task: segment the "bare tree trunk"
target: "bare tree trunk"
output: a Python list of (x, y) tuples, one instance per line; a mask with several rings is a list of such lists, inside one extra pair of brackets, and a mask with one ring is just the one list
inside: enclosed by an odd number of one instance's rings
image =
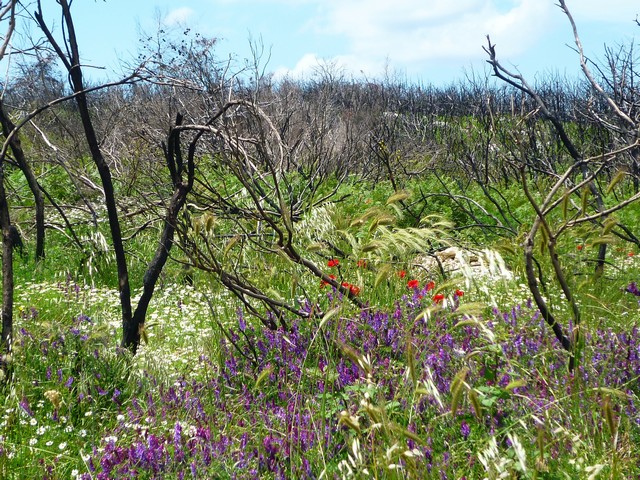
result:
[[(543, 117), (552, 124), (563, 145), (573, 160), (575, 165), (579, 166), (582, 174), (583, 178), (589, 178), (590, 174), (589, 167), (585, 161), (583, 156), (578, 149), (567, 133), (558, 115), (550, 110), (545, 102), (542, 98), (528, 83), (522, 75), (508, 71), (497, 60), (495, 49), (495, 45), (491, 44), (490, 38), (487, 35), (488, 46), (484, 48), (489, 56), (488, 62), (492, 67), (495, 76), (505, 82), (531, 97), (536, 103)], [(596, 276), (602, 275), (606, 261), (607, 243), (602, 243), (598, 250), (598, 256), (595, 271)], [(603, 199), (601, 194), (594, 182), (589, 182), (587, 186), (596, 203), (597, 212), (601, 212), (605, 209)], [(560, 4), (565, 10), (564, 1), (560, 0)]]
[[(44, 198), (41, 190), (34, 173), (26, 159), (18, 136), (13, 134), (9, 143), (18, 166), (23, 173), (34, 198), (35, 210), (36, 236), (36, 246), (35, 255), (36, 261), (44, 258), (45, 254), (45, 225)], [(5, 137), (9, 138), (10, 134), (15, 130), (15, 126), (6, 114), (1, 98), (0, 101), (0, 122)]]
[[(189, 149), (187, 163), (187, 177), (186, 181), (181, 180), (184, 169), (180, 144), (180, 131), (172, 129), (169, 134), (168, 143), (164, 150), (168, 168), (171, 174), (174, 191), (165, 215), (163, 230), (154, 255), (148, 266), (143, 279), (143, 292), (134, 312), (131, 323), (132, 326), (137, 326), (137, 334), (136, 343), (132, 345), (134, 353), (140, 339), (140, 334), (145, 321), (147, 310), (153, 294), (157, 281), (168, 258), (174, 243), (174, 237), (179, 213), (186, 202), (187, 197), (193, 187), (195, 172), (194, 160), (195, 152), (195, 146), (200, 135), (193, 140)], [(182, 116), (178, 115), (176, 119), (176, 127), (182, 123)]]
[[(602, 194), (596, 185), (606, 167), (620, 154), (627, 154), (637, 149), (639, 140), (636, 135), (621, 149), (608, 151), (594, 157), (586, 158), (564, 128), (559, 103), (556, 104), (556, 111), (552, 112), (538, 92), (530, 87), (522, 75), (506, 70), (497, 60), (495, 48), (487, 35), (488, 46), (484, 48), (489, 56), (488, 62), (492, 67), (495, 76), (533, 99), (541, 115), (552, 124), (563, 146), (573, 160), (573, 164), (555, 182), (540, 206), (528, 191), (524, 165), (521, 169), (521, 186), (537, 215), (525, 243), (526, 272), (529, 288), (541, 313), (564, 348), (570, 352), (569, 370), (573, 370), (579, 361), (581, 345), (580, 330), (580, 308), (572, 293), (555, 249), (557, 238), (566, 230), (580, 223), (605, 221), (610, 214), (637, 200), (640, 196), (635, 194), (623, 200), (618, 200), (614, 206), (607, 208)], [(553, 268), (556, 281), (570, 306), (573, 323), (567, 336), (550, 311), (539, 290), (533, 266), (533, 248), (536, 234), (540, 229), (542, 234), (542, 246), (547, 249)], [(564, 0), (559, 0), (559, 5), (569, 20), (572, 28), (582, 70), (591, 87), (606, 104), (609, 112), (629, 131), (638, 132), (638, 121), (631, 118), (595, 79), (588, 67), (576, 26)], [(550, 223), (552, 211), (562, 204), (568, 202), (570, 195), (574, 195), (586, 187), (595, 201), (594, 214), (588, 215), (586, 201), (575, 219), (567, 221), (554, 231)], [(595, 272), (596, 278), (603, 274), (607, 250), (607, 243), (600, 243)], [(598, 112), (592, 111), (597, 124), (607, 130), (619, 130), (616, 126), (602, 118)], [(582, 179), (563, 194), (559, 193), (579, 171)]]
[[(198, 133), (190, 145), (186, 165), (183, 160), (180, 148), (179, 129), (172, 128), (169, 134), (168, 145), (165, 149), (165, 155), (174, 190), (164, 218), (164, 228), (153, 258), (149, 263), (143, 279), (143, 292), (134, 312), (132, 311), (131, 296), (126, 256), (110, 167), (103, 155), (88, 107), (87, 92), (84, 86), (79, 53), (70, 7), (71, 0), (58, 0), (62, 13), (66, 33), (63, 48), (57, 42), (44, 22), (40, 2), (35, 16), (39, 25), (68, 72), (89, 150), (100, 176), (102, 189), (104, 193), (112, 242), (117, 266), (123, 331), (121, 345), (135, 354), (140, 343), (149, 304), (152, 298), (157, 281), (168, 258), (174, 242), (174, 237), (178, 216), (193, 186), (195, 173), (194, 160), (196, 142), (203, 133)], [(179, 114), (176, 119), (176, 126), (182, 122), (182, 118)]]
[(58, 0), (61, 8), (66, 31), (66, 48), (68, 56), (57, 42), (46, 24), (42, 15), (41, 2), (38, 0), (38, 10), (35, 17), (40, 27), (68, 71), (72, 88), (76, 95), (75, 99), (81, 119), (85, 136), (92, 159), (98, 170), (104, 192), (111, 236), (117, 267), (123, 330), (122, 346), (135, 351), (140, 338), (139, 326), (132, 321), (131, 295), (126, 258), (110, 169), (101, 151), (88, 107), (74, 25), (71, 15), (69, 2), (65, 0)]
[[(0, 340), (0, 351), (4, 354), (10, 352), (12, 347), (13, 311), (14, 278), (13, 273), (13, 239), (12, 230), (6, 193), (4, 186), (4, 161), (0, 158), (0, 227), (2, 231), (2, 329)], [(0, 367), (6, 374), (7, 367), (6, 362), (0, 362)]]
[[(2, 322), (2, 330), (0, 336), (0, 370), (3, 374), (2, 378), (6, 383), (9, 369), (8, 356), (12, 348), (14, 289), (13, 260), (13, 235), (6, 192), (4, 187), (5, 145), (0, 156), (0, 228), (2, 232), (2, 308), (1, 312)], [(15, 27), (15, 9), (17, 1), (13, 0), (3, 6), (0, 15), (0, 19), (4, 19), (8, 14), (8, 28), (0, 49), (0, 59), (3, 59)]]

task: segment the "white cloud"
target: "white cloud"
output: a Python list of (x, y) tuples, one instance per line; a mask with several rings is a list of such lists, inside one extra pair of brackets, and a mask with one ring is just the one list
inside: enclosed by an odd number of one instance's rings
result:
[(545, 33), (545, 28), (553, 8), (553, 3), (536, 0), (510, 1), (507, 8), (498, 8), (495, 1), (481, 0), (432, 0), (427, 2), (420, 0), (343, 0), (331, 2), (323, 23), (318, 27), (329, 33), (346, 37), (354, 54), (381, 57), (389, 57), (402, 63), (436, 59), (465, 59), (483, 57), (482, 47), (485, 43), (485, 35), (490, 34), (495, 41), (500, 41), (508, 50), (504, 54), (513, 54), (523, 50)]
[[(565, 41), (571, 43), (570, 27), (556, 0), (304, 0), (314, 7), (314, 14), (301, 29), (316, 41), (314, 50), (319, 50), (322, 41), (331, 46), (331, 56), (320, 57), (312, 53), (305, 53), (292, 69), (281, 68), (276, 72), (277, 76), (289, 75), (295, 77), (308, 76), (320, 69), (330, 66), (336, 70), (355, 75), (380, 76), (390, 66), (410, 74), (420, 72), (435, 72), (449, 68), (484, 65), (486, 40), (486, 34), (497, 47), (499, 57), (505, 65), (517, 64), (535, 54), (540, 60), (537, 69), (552, 65), (553, 54), (546, 57), (543, 51), (537, 51), (547, 38), (561, 39), (558, 48), (564, 48)], [(629, 0), (567, 0), (568, 5), (578, 24), (594, 21), (630, 23), (640, 11), (640, 6)], [(270, 0), (276, 3), (288, 0)]]
[[(305, 26), (309, 32), (343, 40), (343, 55), (333, 58), (333, 62), (356, 74), (362, 71), (369, 75), (381, 74), (389, 64), (409, 70), (422, 70), (427, 66), (437, 66), (437, 62), (462, 64), (487, 58), (482, 47), (486, 45), (486, 35), (490, 34), (492, 42), (498, 45), (500, 56), (507, 57), (517, 55), (533, 45), (550, 28), (554, 15), (561, 16), (552, 0), (380, 0), (317, 0), (317, 9), (319, 14)], [(312, 57), (307, 53), (292, 71), (302, 71)]]
[(369, 76), (375, 76), (384, 71), (386, 62), (380, 62), (366, 58), (362, 58), (354, 55), (339, 55), (329, 58), (323, 58), (318, 56), (314, 53), (305, 53), (293, 68), (280, 67), (273, 72), (276, 79), (287, 77), (294, 79), (311, 78), (324, 72), (329, 72), (335, 75), (343, 74), (347, 77), (355, 76), (358, 77), (362, 75)]
[(314, 3), (314, 0), (213, 0), (213, 4), (220, 6), (237, 5), (266, 5), (281, 4), (295, 6), (300, 6), (301, 4), (305, 4)]
[(609, 0), (605, 1), (599, 0), (566, 0), (567, 6), (577, 22), (584, 21), (613, 22), (632, 22), (640, 13), (640, 3), (629, 0)]
[(195, 14), (194, 10), (188, 7), (180, 7), (169, 12), (165, 17), (163, 21), (164, 25), (170, 26), (184, 24)]
[(297, 63), (293, 68), (279, 67), (274, 72), (274, 76), (277, 78), (290, 77), (294, 79), (297, 79), (310, 76), (318, 67), (324, 61), (314, 53), (306, 53)]

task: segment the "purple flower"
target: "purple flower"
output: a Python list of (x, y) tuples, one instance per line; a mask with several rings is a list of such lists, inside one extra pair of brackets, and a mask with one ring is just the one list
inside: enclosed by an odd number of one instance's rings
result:
[(20, 331), (21, 335), (25, 337), (28, 337), (33, 339), (33, 335), (28, 331), (24, 328), (21, 328)]
[(242, 309), (238, 307), (237, 312), (238, 323), (240, 331), (244, 332), (246, 328), (246, 322), (244, 318)]
[(631, 293), (636, 296), (640, 296), (640, 290), (639, 290), (637, 285), (636, 282), (632, 282), (625, 288), (626, 292)]
[(34, 415), (31, 409), (27, 398), (26, 397), (22, 397), (21, 401), (19, 402), (19, 406), (31, 417), (35, 416)]
[(470, 428), (466, 421), (462, 421), (461, 426), (461, 433), (464, 439), (467, 440), (470, 434)]
[(182, 427), (180, 423), (176, 422), (174, 429), (174, 445), (176, 445), (176, 446), (180, 445), (182, 436), (181, 435), (182, 431)]
[(90, 317), (85, 314), (82, 314), (78, 316), (76, 322), (79, 323), (85, 322), (90, 323), (92, 324), (93, 322)]

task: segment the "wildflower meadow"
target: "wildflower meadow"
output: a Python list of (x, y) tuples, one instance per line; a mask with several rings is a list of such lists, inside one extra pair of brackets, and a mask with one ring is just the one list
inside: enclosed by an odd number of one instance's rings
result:
[[(571, 36), (578, 78), (550, 75), (528, 80), (503, 56), (504, 39), (484, 43), (486, 74), (468, 72), (465, 81), (433, 87), (393, 74), (386, 61), (383, 77), (348, 78), (338, 65), (320, 64), (305, 79), (269, 73), (266, 63), (271, 54), (259, 38), (251, 41), (252, 60), (218, 53), (218, 38), (205, 36), (175, 20), (195, 14), (189, 7), (175, 10), (170, 26), (158, 20), (156, 33), (138, 32), (137, 50), (112, 71), (83, 51), (83, 41), (105, 2), (25, 2), (0, 2), (0, 61), (4, 61), (0, 115), (0, 211), (2, 292), (0, 350), (0, 480), (420, 479), (485, 480), (640, 479), (640, 69), (634, 44), (607, 47), (602, 56), (584, 51), (579, 28), (564, 0), (555, 5)], [(535, 2), (516, 3), (503, 18), (519, 17)], [(75, 8), (86, 8), (82, 28), (76, 31)]]
[[(25, 284), (18, 294), (14, 378), (5, 391), (0, 426), (0, 468), (3, 478), (78, 478), (82, 479), (159, 478), (633, 478), (640, 470), (638, 447), (640, 440), (640, 341), (638, 337), (638, 260), (625, 251), (615, 254), (619, 270), (606, 281), (609, 298), (601, 296), (598, 284), (582, 287), (587, 312), (578, 368), (568, 371), (568, 357), (533, 303), (516, 266), (497, 261), (473, 268), (461, 264), (446, 280), (407, 261), (399, 263), (382, 284), (375, 285), (374, 259), (328, 258), (324, 263), (331, 276), (357, 296), (374, 293), (362, 308), (355, 307), (338, 288), (322, 280), (308, 286), (310, 297), (295, 298), (302, 310), (323, 314), (291, 319), (290, 329), (265, 330), (222, 290), (212, 291), (201, 278), (192, 285), (167, 281), (158, 292), (146, 326), (145, 341), (135, 357), (119, 346), (117, 291), (78, 282), (66, 274), (53, 281)], [(588, 255), (587, 249), (573, 247), (572, 256)]]

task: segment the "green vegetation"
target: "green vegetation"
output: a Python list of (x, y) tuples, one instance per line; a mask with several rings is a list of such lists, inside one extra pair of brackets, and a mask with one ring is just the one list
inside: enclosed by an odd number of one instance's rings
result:
[[(494, 479), (634, 478), (640, 476), (640, 206), (640, 99), (633, 47), (607, 50), (605, 65), (592, 71), (575, 35), (585, 81), (541, 80), (534, 85), (503, 68), (488, 37), (485, 49), (496, 82), (473, 80), (443, 89), (405, 84), (402, 80), (355, 81), (324, 68), (309, 80), (273, 82), (259, 63), (223, 64), (212, 54), (216, 41), (184, 29), (177, 34), (163, 30), (141, 42), (141, 65), (123, 67), (127, 77), (95, 88), (86, 84), (69, 1), (57, 1), (59, 17), (48, 18), (38, 1), (35, 14), (24, 15), (22, 2), (10, 0), (0, 13), (0, 27), (6, 27), (0, 61), (11, 46), (12, 60), (0, 99), (0, 229), (2, 233), (2, 331), (0, 347), (0, 479), (103, 479), (133, 478)], [(43, 36), (13, 37), (15, 23)], [(576, 31), (564, 0), (558, 4)]]
[[(368, 306), (361, 310), (350, 304), (334, 289), (284, 263), (279, 264), (258, 256), (245, 258), (278, 296), (291, 295), (291, 272), (298, 272), (296, 300), (305, 309), (323, 312), (318, 318), (289, 318), (290, 330), (269, 331), (243, 312), (224, 290), (212, 289), (206, 275), (196, 274), (195, 287), (174, 282), (182, 267), (171, 265), (149, 311), (144, 344), (135, 357), (118, 347), (119, 319), (117, 292), (74, 269), (61, 267), (58, 258), (67, 257), (66, 267), (81, 263), (77, 252), (52, 238), (51, 252), (36, 282), (30, 281), (31, 260), (18, 260), (16, 340), (12, 361), (12, 382), (6, 386), (0, 425), (2, 478), (292, 478), (445, 478), (629, 478), (638, 474), (640, 356), (638, 340), (638, 297), (624, 289), (640, 275), (640, 260), (621, 242), (614, 244), (607, 275), (596, 279), (590, 261), (598, 250), (581, 231), (562, 240), (562, 252), (582, 309), (584, 348), (578, 369), (569, 375), (565, 355), (533, 306), (522, 280), (523, 265), (516, 238), (482, 246), (500, 250), (510, 271), (501, 271), (498, 264), (442, 274), (415, 264), (423, 241), (451, 241), (451, 223), (442, 231), (408, 245), (371, 224), (398, 214), (388, 201), (389, 185), (342, 184), (337, 197), (345, 200), (309, 213), (299, 222), (301, 232), (323, 232), (345, 256), (329, 256), (325, 247), (315, 250), (315, 261), (343, 281), (357, 286)], [(567, 306), (551, 291), (548, 301), (560, 319), (568, 318)], [(437, 207), (425, 205), (425, 215), (446, 211), (451, 202), (443, 198)], [(522, 202), (515, 190), (505, 192), (513, 206)], [(397, 244), (366, 249), (376, 238)], [(432, 178), (411, 187), (431, 191)], [(465, 194), (482, 202), (481, 191), (473, 188)]]

